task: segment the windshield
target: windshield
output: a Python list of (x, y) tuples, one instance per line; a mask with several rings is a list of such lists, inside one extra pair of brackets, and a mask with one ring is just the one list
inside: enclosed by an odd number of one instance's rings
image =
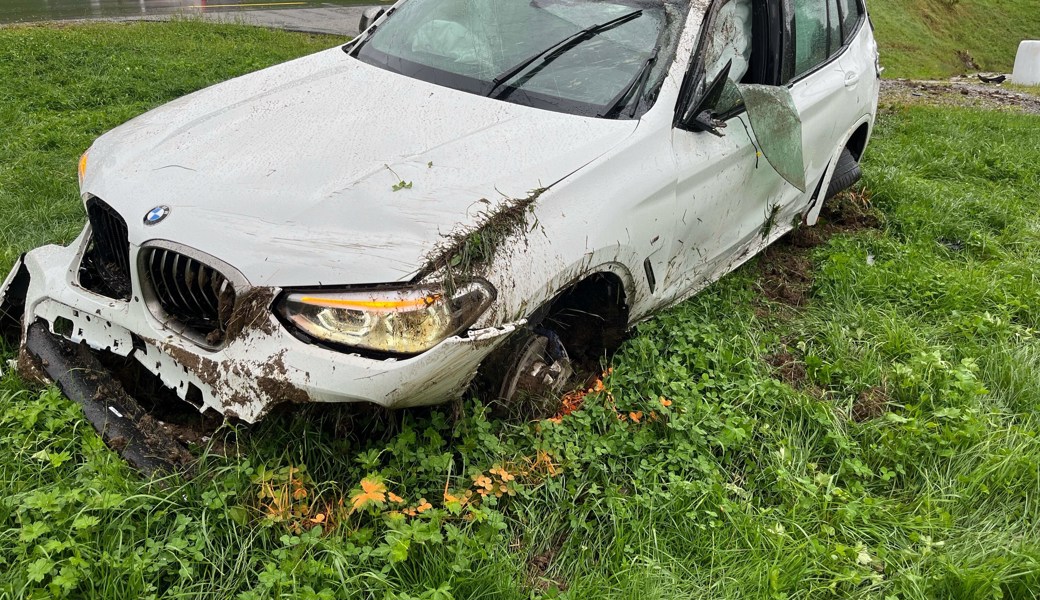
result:
[(568, 113), (623, 118), (638, 116), (652, 105), (672, 58), (687, 9), (685, 0), (408, 0), (356, 46), (347, 50), (362, 61), (407, 76), (467, 92), (495, 97), (500, 100)]

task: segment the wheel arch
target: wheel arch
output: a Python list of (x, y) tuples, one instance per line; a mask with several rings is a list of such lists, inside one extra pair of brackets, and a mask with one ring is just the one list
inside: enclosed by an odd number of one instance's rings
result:
[(837, 145), (823, 176), (816, 187), (816, 191), (803, 217), (803, 224), (809, 226), (815, 225), (819, 217), (825, 198), (823, 197), (830, 184), (842, 152), (848, 148), (858, 162), (865, 151), (872, 129), (873, 124), (871, 115), (864, 115), (845, 135)]

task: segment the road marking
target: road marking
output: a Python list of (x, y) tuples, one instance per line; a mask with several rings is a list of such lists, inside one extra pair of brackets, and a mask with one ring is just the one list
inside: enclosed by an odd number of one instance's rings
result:
[(190, 9), (217, 8), (248, 7), (286, 6), (291, 6), (306, 5), (308, 2), (274, 2), (270, 3), (257, 3), (235, 4), (197, 5), (186, 7)]

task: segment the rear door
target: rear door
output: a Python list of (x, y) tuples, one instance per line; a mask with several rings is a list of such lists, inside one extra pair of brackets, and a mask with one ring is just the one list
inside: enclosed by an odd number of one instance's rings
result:
[(839, 65), (844, 74), (844, 95), (849, 107), (855, 107), (856, 118), (873, 113), (879, 84), (878, 51), (864, 7), (861, 0), (837, 0), (840, 24), (842, 46), (839, 52)]
[[(839, 59), (847, 48), (842, 32), (842, 14), (838, 3), (849, 4), (843, 0), (789, 0), (792, 37), (789, 43), (793, 50), (793, 65), (789, 87), (802, 121), (803, 143), (806, 172), (807, 190), (802, 202), (798, 206), (786, 207), (790, 217), (802, 210), (814, 192), (841, 140), (861, 115), (854, 94), (860, 81), (868, 75), (859, 69), (849, 70)], [(850, 1), (858, 7), (859, 0)]]

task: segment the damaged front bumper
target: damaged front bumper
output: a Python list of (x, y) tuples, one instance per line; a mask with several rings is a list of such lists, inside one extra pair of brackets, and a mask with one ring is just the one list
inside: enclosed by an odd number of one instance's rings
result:
[[(40, 324), (49, 334), (100, 353), (135, 359), (143, 368), (160, 379), (163, 385), (202, 411), (212, 409), (225, 416), (253, 423), (279, 404), (313, 402), (369, 402), (394, 409), (442, 402), (461, 392), (469, 384), (482, 360), (517, 327), (512, 325), (477, 331), (447, 339), (422, 355), (401, 359), (375, 359), (333, 350), (298, 339), (282, 326), (269, 307), (280, 289), (259, 290), (267, 301), (255, 318), (218, 348), (208, 348), (159, 320), (145, 304), (139, 277), (134, 277), (129, 301), (122, 301), (94, 293), (79, 285), (77, 274), (87, 240), (87, 231), (69, 247), (45, 246), (29, 252), (16, 265), (0, 290), (0, 308), (7, 313), (8, 332), (13, 316), (20, 316), (20, 340), (25, 342), (30, 327)], [(141, 248), (131, 247), (131, 264), (135, 264)], [(240, 303), (251, 295), (238, 290)]]

